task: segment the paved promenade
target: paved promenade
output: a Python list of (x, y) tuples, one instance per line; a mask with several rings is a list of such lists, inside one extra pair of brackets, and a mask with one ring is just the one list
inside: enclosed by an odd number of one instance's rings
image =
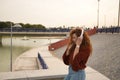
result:
[(100, 33), (102, 34), (97, 34), (90, 37), (91, 39), (91, 40), (93, 47), (93, 54), (88, 63), (88, 65), (101, 73), (108, 77), (112, 80), (120, 80), (120, 33), (116, 33), (112, 34), (110, 33), (104, 34), (106, 33)]

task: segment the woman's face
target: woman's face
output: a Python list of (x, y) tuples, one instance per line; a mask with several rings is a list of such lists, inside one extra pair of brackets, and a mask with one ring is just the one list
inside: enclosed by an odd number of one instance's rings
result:
[(78, 38), (76, 34), (74, 33), (72, 36), (72, 42), (75, 43), (76, 43), (77, 39)]

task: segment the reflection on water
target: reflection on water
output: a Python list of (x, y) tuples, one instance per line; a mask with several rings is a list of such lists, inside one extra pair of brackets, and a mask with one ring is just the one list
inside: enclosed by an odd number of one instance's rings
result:
[[(12, 38), (13, 44), (13, 63), (17, 57), (24, 52), (34, 47), (39, 47), (43, 45), (47, 45), (54, 42), (61, 40), (63, 38), (58, 37), (60, 38), (50, 37), (28, 37), (22, 36), (24, 37), (14, 37)], [(1, 42), (2, 42), (2, 46), (0, 46), (0, 72), (9, 71), (10, 69), (9, 70), (10, 62), (10, 37), (3, 36)]]

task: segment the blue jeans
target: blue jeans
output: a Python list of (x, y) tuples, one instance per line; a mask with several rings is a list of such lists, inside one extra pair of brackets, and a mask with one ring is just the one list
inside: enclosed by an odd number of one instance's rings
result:
[(73, 71), (71, 66), (69, 66), (69, 71), (68, 75), (63, 79), (66, 80), (85, 80), (86, 75), (85, 74), (85, 70), (78, 70), (77, 72)]

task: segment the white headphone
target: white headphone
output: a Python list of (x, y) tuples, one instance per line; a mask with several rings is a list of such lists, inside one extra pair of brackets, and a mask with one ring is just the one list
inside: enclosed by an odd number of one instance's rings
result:
[(80, 36), (80, 38), (83, 38), (84, 31), (83, 28)]

